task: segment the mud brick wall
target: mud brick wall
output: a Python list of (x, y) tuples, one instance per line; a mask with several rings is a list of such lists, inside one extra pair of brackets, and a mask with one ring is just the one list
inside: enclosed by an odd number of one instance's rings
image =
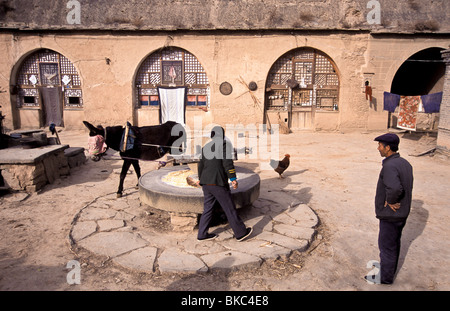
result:
[(450, 153), (450, 49), (441, 52), (445, 63), (446, 63), (446, 71), (444, 85), (443, 93), (443, 97), (440, 109), (440, 120), (438, 130), (437, 149), (446, 153)]

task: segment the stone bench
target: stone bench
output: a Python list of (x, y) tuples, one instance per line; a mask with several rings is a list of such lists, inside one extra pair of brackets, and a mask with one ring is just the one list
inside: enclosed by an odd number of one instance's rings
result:
[(64, 152), (66, 159), (67, 157), (69, 168), (73, 168), (81, 165), (85, 163), (86, 161), (86, 157), (84, 151), (85, 149), (82, 147), (70, 147), (66, 149), (65, 148)]
[(49, 145), (38, 148), (26, 149), (18, 147), (4, 149), (0, 150), (0, 170), (6, 186), (13, 190), (20, 190), (30, 192), (34, 192), (39, 190), (47, 184), (50, 184), (62, 176), (66, 176), (70, 174), (71, 165), (76, 165), (82, 162), (82, 156), (84, 157), (84, 148), (71, 148), (67, 145)]

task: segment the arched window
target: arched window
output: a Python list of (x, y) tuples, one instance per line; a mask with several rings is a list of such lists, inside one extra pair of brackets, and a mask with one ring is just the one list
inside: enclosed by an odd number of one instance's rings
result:
[(83, 107), (81, 84), (80, 78), (72, 62), (62, 55), (54, 51), (48, 49), (36, 51), (25, 59), (18, 72), (17, 81), (17, 105), (19, 108), (24, 107), (40, 107), (42, 102), (40, 90), (52, 88), (59, 88), (61, 92), (60, 100), (65, 108)]
[(138, 100), (137, 99), (138, 107), (149, 106), (158, 106), (159, 101), (157, 87), (187, 87), (187, 106), (209, 106), (209, 82), (205, 71), (203, 67), (194, 55), (180, 48), (169, 47), (153, 53), (147, 57), (140, 67), (136, 79), (136, 85)]
[(278, 59), (270, 69), (267, 82), (266, 105), (266, 109), (273, 110), (285, 110), (289, 107), (296, 108), (302, 108), (313, 107), (324, 110), (338, 110), (338, 105), (339, 79), (334, 65), (327, 55), (317, 50), (310, 48), (301, 48), (289, 52)]

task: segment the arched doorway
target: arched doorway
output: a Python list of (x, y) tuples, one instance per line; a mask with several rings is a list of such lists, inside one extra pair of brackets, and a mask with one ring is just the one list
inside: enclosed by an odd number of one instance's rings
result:
[(64, 110), (81, 109), (83, 105), (81, 84), (81, 80), (75, 67), (71, 61), (61, 54), (49, 49), (41, 49), (27, 56), (21, 64), (16, 76), (16, 81), (13, 93), (15, 95), (17, 109), (23, 110), (22, 116), (27, 115), (28, 117), (20, 117), (20, 121), (18, 127), (43, 127), (53, 123), (57, 126), (64, 126)]
[[(432, 47), (417, 52), (404, 61), (397, 71), (391, 84), (391, 93), (402, 96), (415, 97), (438, 93), (443, 91), (446, 67), (441, 57), (441, 52), (444, 48)], [(418, 130), (433, 131), (437, 131), (439, 117), (439, 113), (427, 113), (419, 102), (413, 118), (414, 122), (412, 126)], [(388, 128), (396, 128), (400, 112), (400, 104), (394, 112), (390, 111), (388, 119)]]
[(300, 48), (291, 51), (283, 55), (274, 63), (269, 72), (266, 86), (265, 101), (265, 110), (264, 123), (274, 122), (275, 114), (279, 114), (286, 123), (289, 128), (309, 129), (314, 127), (314, 117), (316, 110), (334, 111), (338, 111), (339, 107), (339, 78), (337, 73), (337, 69), (331, 58), (321, 51), (311, 48)]
[[(177, 108), (191, 110), (208, 110), (210, 106), (210, 88), (207, 75), (203, 67), (197, 58), (189, 52), (183, 49), (176, 47), (169, 47), (159, 50), (151, 54), (143, 61), (138, 70), (135, 81), (136, 109), (147, 112), (147, 117), (142, 116), (146, 113), (140, 113), (140, 118), (147, 124), (154, 124), (157, 119), (154, 115), (159, 114), (159, 123), (171, 118), (176, 122), (176, 111), (170, 117), (168, 111), (165, 118), (163, 109), (172, 110), (176, 110)], [(170, 101), (166, 100), (170, 97)], [(182, 123), (186, 123), (185, 119)]]
[(424, 95), (442, 91), (444, 82), (445, 70), (445, 65), (441, 57), (442, 48), (429, 48), (418, 52), (409, 57), (398, 69), (391, 84), (391, 93), (402, 95)]

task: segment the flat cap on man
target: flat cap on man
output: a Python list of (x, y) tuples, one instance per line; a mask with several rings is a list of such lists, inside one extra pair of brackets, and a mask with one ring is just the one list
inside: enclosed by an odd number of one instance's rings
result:
[(383, 143), (392, 144), (398, 145), (400, 141), (399, 137), (396, 134), (392, 133), (386, 133), (375, 138), (374, 141), (385, 142)]

